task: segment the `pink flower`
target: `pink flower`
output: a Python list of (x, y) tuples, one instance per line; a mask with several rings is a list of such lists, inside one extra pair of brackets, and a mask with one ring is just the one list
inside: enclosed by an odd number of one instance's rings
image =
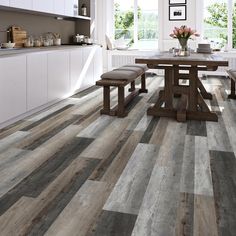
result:
[(188, 40), (191, 36), (195, 36), (197, 37), (201, 36), (197, 33), (196, 34), (196, 30), (191, 29), (191, 27), (187, 27), (186, 25), (182, 25), (181, 27), (174, 27), (173, 31), (170, 35), (170, 37), (175, 38), (179, 38), (177, 39), (183, 38)]

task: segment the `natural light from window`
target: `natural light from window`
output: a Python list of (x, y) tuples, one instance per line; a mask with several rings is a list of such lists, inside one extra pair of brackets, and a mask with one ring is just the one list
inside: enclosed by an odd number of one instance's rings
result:
[(204, 35), (212, 45), (213, 48), (223, 48), (232, 49), (236, 49), (236, 0), (204, 0)]
[(119, 40), (123, 38), (126, 42), (128, 44), (133, 48), (144, 49), (158, 49), (158, 1), (156, 0), (114, 0), (115, 18), (115, 39)]

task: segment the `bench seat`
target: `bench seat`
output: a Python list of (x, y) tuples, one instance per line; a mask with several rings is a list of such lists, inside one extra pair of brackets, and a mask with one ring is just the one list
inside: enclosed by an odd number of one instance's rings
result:
[[(103, 86), (103, 108), (100, 112), (101, 114), (105, 114), (113, 116), (124, 117), (128, 114), (125, 108), (128, 103), (132, 101), (134, 97), (135, 97), (141, 93), (147, 93), (145, 77), (146, 68), (134, 65), (128, 65), (121, 67), (109, 72), (107, 72), (101, 75), (101, 80), (96, 81), (96, 85)], [(118, 104), (112, 110), (110, 107), (110, 87), (118, 87)], [(135, 80), (139, 78), (141, 75), (141, 89), (135, 89)], [(129, 84), (131, 85), (129, 90), (130, 94), (125, 97), (125, 92), (124, 87)]]
[(230, 69), (231, 70), (227, 70), (228, 75), (231, 81), (231, 92), (228, 96), (229, 99), (236, 99), (236, 93), (235, 89), (236, 85), (235, 87), (236, 79), (236, 70)]

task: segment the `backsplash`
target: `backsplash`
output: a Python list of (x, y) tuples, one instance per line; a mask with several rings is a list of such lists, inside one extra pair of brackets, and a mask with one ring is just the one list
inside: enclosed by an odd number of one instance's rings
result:
[[(31, 35), (36, 37), (44, 34), (48, 32), (52, 32), (57, 33), (61, 35), (62, 43), (68, 43), (72, 40), (72, 36), (75, 35), (75, 22), (71, 20), (58, 20), (56, 19), (52, 16), (36, 15), (25, 13), (8, 11), (4, 10), (0, 10), (0, 31), (2, 31), (7, 30), (10, 26), (14, 25), (19, 26), (25, 30), (27, 31), (27, 35), (29, 36)], [(7, 33), (1, 32), (0, 35), (0, 42), (6, 42), (7, 40)]]

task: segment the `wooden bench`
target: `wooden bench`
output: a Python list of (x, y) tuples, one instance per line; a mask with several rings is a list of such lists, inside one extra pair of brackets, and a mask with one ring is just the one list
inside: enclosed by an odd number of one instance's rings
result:
[(227, 70), (227, 72), (231, 81), (231, 92), (228, 96), (229, 99), (236, 99), (235, 83), (236, 81), (236, 70), (234, 70), (230, 69), (232, 70)]
[[(145, 73), (148, 68), (144, 65), (128, 65), (121, 67), (112, 71), (105, 73), (101, 76), (101, 80), (96, 81), (96, 85), (103, 86), (103, 109), (99, 112), (102, 114), (106, 114), (112, 116), (125, 117), (129, 113), (125, 109), (126, 105), (133, 100), (133, 98), (142, 93), (147, 93), (148, 91), (146, 88), (146, 82)], [(112, 110), (110, 107), (110, 87), (118, 87), (118, 103)], [(135, 89), (135, 80), (139, 78), (141, 75), (141, 89)], [(129, 95), (125, 97), (125, 86), (130, 84)]]

